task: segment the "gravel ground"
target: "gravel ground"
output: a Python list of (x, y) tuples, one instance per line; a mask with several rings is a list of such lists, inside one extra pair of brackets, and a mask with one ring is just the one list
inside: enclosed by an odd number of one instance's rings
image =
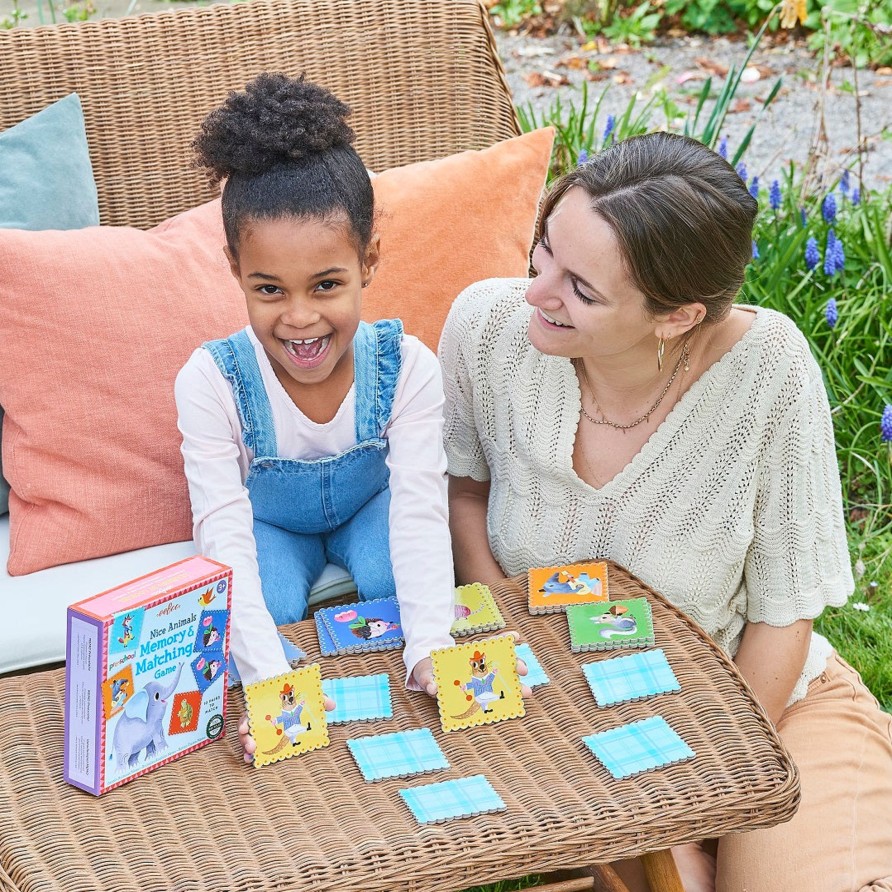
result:
[[(712, 74), (714, 87), (722, 82), (722, 66), (741, 65), (748, 49), (742, 42), (721, 38), (669, 38), (640, 49), (587, 45), (575, 35), (537, 38), (497, 31), (497, 42), (517, 107), (532, 107), (540, 117), (556, 100), (580, 102), (582, 81), (589, 79), (590, 104), (607, 88), (600, 112), (601, 121), (624, 110), (633, 95), (650, 96), (656, 82), (685, 114), (692, 107), (706, 77)], [(757, 173), (764, 183), (779, 175), (788, 161), (805, 162), (814, 137), (822, 93), (820, 63), (800, 43), (758, 49), (749, 63), (751, 81), (741, 84), (723, 129), (731, 151), (740, 142), (777, 79), (782, 78), (781, 90), (759, 121), (745, 157), (750, 174)], [(884, 189), (892, 180), (892, 71), (857, 71), (862, 139), (867, 148), (864, 167), (864, 185)], [(844, 165), (853, 165), (858, 142), (853, 70), (841, 67), (830, 70), (830, 84), (823, 100), (827, 144), (822, 168), (830, 179), (838, 175)], [(592, 81), (590, 62), (599, 69)], [(660, 111), (653, 123), (665, 123)]]

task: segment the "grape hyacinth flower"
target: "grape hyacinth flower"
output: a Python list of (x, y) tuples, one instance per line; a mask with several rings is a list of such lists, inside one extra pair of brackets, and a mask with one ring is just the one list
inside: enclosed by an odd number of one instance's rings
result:
[(801, 207), (800, 210), (801, 223), (804, 228), (807, 222), (807, 215), (805, 207)]
[(847, 196), (849, 191), (850, 185), (850, 173), (848, 169), (845, 169), (841, 177), (839, 185), (841, 193), (845, 196)]
[(881, 432), (881, 439), (885, 442), (892, 442), (892, 404), (886, 404), (884, 408), (880, 424)]
[(807, 240), (805, 252), (805, 260), (808, 271), (814, 270), (820, 262), (821, 258), (816, 239), (811, 237)]
[(838, 321), (838, 308), (835, 298), (830, 298), (827, 302), (825, 309), (825, 316), (827, 323), (830, 328), (834, 328)]
[(858, 187), (855, 187), (852, 191), (851, 197), (850, 199), (853, 206), (856, 206), (860, 204), (860, 191)]
[(616, 121), (614, 115), (608, 115), (606, 124), (603, 135), (603, 140), (605, 144), (610, 139), (614, 132)]
[(724, 160), (728, 161), (728, 147), (727, 143), (728, 141), (727, 136), (723, 136), (720, 140), (718, 148), (718, 153)]
[(842, 271), (845, 267), (845, 252), (841, 240), (835, 239), (833, 246), (833, 258), (835, 271)]
[(748, 178), (748, 174), (747, 169), (745, 164), (742, 160), (737, 166), (736, 171), (739, 177), (746, 183)]
[(752, 259), (755, 260), (760, 258), (760, 255), (757, 244), (754, 239), (752, 242)]
[(577, 161), (577, 165), (584, 165), (589, 159), (588, 151), (584, 148), (580, 150)]
[(823, 270), (826, 276), (832, 276), (836, 271), (836, 260), (834, 248), (836, 240), (834, 231), (832, 228), (828, 230), (827, 241), (825, 251)]
[(749, 193), (754, 199), (758, 199), (759, 189), (759, 179), (758, 174), (752, 178), (751, 183), (749, 187)]
[(771, 183), (769, 195), (769, 201), (771, 209), (776, 211), (780, 208), (782, 201), (782, 194), (779, 182), (775, 179)]
[(833, 223), (836, 217), (837, 209), (836, 201), (835, 197), (832, 193), (828, 193), (825, 197), (822, 203), (822, 213), (824, 220), (828, 223)]

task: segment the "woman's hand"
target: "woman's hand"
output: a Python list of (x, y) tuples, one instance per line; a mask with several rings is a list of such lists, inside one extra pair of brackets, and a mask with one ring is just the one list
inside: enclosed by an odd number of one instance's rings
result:
[[(243, 758), (246, 763), (252, 763), (256, 749), (256, 742), (250, 733), (247, 710), (243, 715), (238, 726), (238, 731), (243, 751)], [(330, 697), (325, 696), (323, 702), (324, 708), (327, 712), (334, 710), (336, 704)]]

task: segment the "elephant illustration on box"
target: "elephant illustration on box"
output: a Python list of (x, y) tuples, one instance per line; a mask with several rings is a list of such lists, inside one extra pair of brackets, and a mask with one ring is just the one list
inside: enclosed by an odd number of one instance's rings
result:
[(178, 686), (183, 663), (178, 666), (172, 681), (165, 683), (151, 681), (126, 701), (113, 733), (113, 749), (118, 770), (131, 769), (136, 765), (141, 751), (145, 749), (145, 760), (149, 759), (159, 750), (167, 749), (167, 742), (163, 731), (167, 702)]

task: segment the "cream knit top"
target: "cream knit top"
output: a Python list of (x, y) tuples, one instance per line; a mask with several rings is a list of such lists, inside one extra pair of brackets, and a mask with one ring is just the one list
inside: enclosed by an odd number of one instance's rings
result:
[[(491, 482), (487, 529), (493, 555), (507, 574), (594, 558), (610, 558), (628, 569), (691, 616), (733, 657), (748, 621), (780, 627), (818, 616), (826, 605), (842, 606), (854, 588), (843, 521), (840, 483), (829, 407), (821, 374), (801, 333), (785, 315), (759, 307), (746, 334), (693, 384), (631, 462), (613, 479), (597, 490), (579, 478), (572, 467), (573, 446), (580, 417), (581, 393), (571, 360), (538, 353), (526, 336), (531, 309), (524, 299), (528, 279), (492, 279), (472, 285), (455, 300), (439, 346), (446, 387), (445, 443), (450, 475)], [(805, 666), (788, 702), (803, 698), (808, 683), (823, 671), (832, 646), (815, 632)]]

